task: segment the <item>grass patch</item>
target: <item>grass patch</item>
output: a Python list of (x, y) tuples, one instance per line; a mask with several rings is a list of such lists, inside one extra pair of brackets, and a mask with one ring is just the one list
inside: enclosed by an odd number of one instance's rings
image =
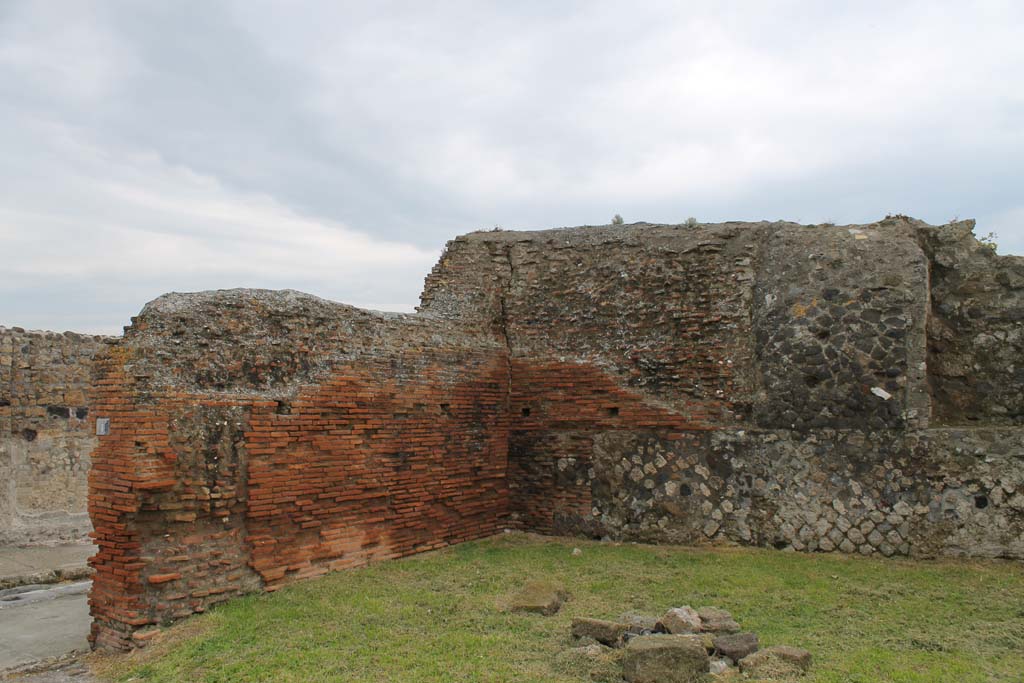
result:
[[(626, 611), (660, 615), (667, 607), (716, 605), (730, 610), (744, 628), (758, 632), (762, 645), (785, 644), (806, 648), (814, 654), (813, 671), (802, 681), (828, 683), (1020, 681), (1024, 665), (1024, 569), (1018, 563), (953, 561), (917, 562), (828, 555), (808, 555), (756, 549), (705, 549), (601, 543), (513, 534), (291, 585), (277, 592), (240, 598), (173, 628), (148, 650), (128, 656), (102, 658), (94, 668), (105, 678), (118, 681), (204, 681), (212, 683), (243, 681), (383, 681), (401, 683), (467, 681), (556, 683), (587, 680), (587, 674), (559, 653), (571, 646), (568, 627), (573, 616), (613, 618)], [(510, 594), (528, 582), (554, 579), (559, 579), (573, 596), (557, 615), (550, 617), (501, 611)]]

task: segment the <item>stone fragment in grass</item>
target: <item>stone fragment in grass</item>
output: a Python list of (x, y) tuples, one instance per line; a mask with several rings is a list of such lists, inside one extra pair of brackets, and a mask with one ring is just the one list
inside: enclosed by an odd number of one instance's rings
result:
[(700, 630), (713, 633), (735, 633), (741, 630), (740, 625), (736, 622), (728, 611), (715, 607), (703, 607), (698, 613), (700, 620)]
[(620, 646), (623, 637), (630, 628), (627, 624), (610, 621), (586, 618), (574, 618), (571, 627), (571, 632), (574, 638), (589, 637), (605, 645), (612, 647)]
[(657, 631), (658, 620), (656, 617), (632, 613), (625, 613), (620, 616), (619, 621), (628, 625), (628, 633), (635, 635), (648, 635)]
[(646, 614), (639, 614), (635, 612), (624, 612), (617, 620), (630, 626), (630, 631), (649, 631), (653, 632), (657, 624), (657, 617)]
[(811, 663), (811, 655), (808, 651), (798, 648), (787, 646), (773, 646), (758, 651), (740, 660), (739, 665), (742, 672), (752, 679), (771, 679), (804, 674), (809, 670)]
[(667, 611), (657, 624), (657, 630), (665, 633), (674, 634), (680, 634), (695, 633), (701, 631), (702, 621), (697, 611), (688, 606), (673, 608)]
[(677, 634), (655, 634), (633, 638), (626, 646), (622, 662), (623, 677), (629, 683), (695, 683), (702, 680), (704, 676), (709, 670), (709, 659), (706, 651), (695, 638)]
[(599, 657), (605, 652), (606, 648), (603, 646), (597, 643), (574, 648), (571, 648), (571, 652), (577, 655), (591, 659)]
[(731, 667), (728, 661), (723, 659), (715, 659), (710, 661), (709, 669), (709, 673), (715, 676), (721, 675), (729, 671)]
[(743, 633), (717, 635), (713, 640), (713, 645), (716, 652), (725, 657), (737, 662), (747, 656), (757, 651), (759, 647), (758, 639), (756, 634), (751, 632), (745, 632)]
[(509, 603), (509, 610), (515, 612), (535, 613), (549, 616), (558, 612), (562, 605), (568, 598), (568, 593), (559, 585), (544, 581), (531, 581), (522, 587), (511, 599)]

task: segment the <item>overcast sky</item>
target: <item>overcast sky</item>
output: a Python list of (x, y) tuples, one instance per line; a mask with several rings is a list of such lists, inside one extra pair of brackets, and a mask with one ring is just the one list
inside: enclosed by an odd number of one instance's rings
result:
[(901, 212), (935, 223), (975, 216), (979, 234), (998, 233), (1001, 254), (1024, 252), (1024, 2), (678, 2), (549, 2), (353, 2), (0, 0), (0, 325), (118, 334), (145, 302), (165, 292), (242, 286), (297, 289), (369, 308), (410, 310), (446, 239), (479, 228), (531, 229), (607, 222), (612, 215), (655, 222), (788, 219), (804, 222), (865, 222)]

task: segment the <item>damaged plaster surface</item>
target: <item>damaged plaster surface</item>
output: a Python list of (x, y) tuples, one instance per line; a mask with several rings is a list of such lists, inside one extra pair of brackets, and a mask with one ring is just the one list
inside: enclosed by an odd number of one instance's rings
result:
[(115, 342), (114, 338), (66, 333), (42, 332), (0, 327), (0, 545), (37, 545), (65, 543), (84, 539), (91, 528), (87, 512), (87, 480), (91, 451), (98, 444), (88, 421), (89, 390), (92, 382), (92, 362), (98, 351)]

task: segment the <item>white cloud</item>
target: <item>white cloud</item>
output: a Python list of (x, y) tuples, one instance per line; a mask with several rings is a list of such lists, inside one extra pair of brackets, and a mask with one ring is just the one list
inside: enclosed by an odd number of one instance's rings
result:
[[(23, 172), (40, 179), (45, 172), (50, 187), (24, 194), (18, 186), (0, 190), (0, 230), (7, 256), (0, 265), (0, 288), (12, 296), (39, 283), (114, 282), (142, 287), (155, 280), (180, 291), (239, 286), (281, 287), (301, 282), (308, 291), (334, 299), (347, 292), (361, 297), (352, 303), (367, 305), (389, 295), (394, 301), (382, 307), (409, 311), (419, 289), (408, 273), (426, 273), (438, 257), (440, 249), (425, 249), (396, 241), (380, 240), (336, 223), (304, 216), (266, 196), (231, 191), (215, 179), (166, 162), (153, 154), (100, 149), (81, 139), (82, 133), (51, 123), (42, 125), (49, 146), (39, 151), (65, 162), (62, 168), (39, 167), (20, 156)], [(120, 326), (116, 322), (98, 326), (107, 333)], [(377, 279), (378, 288), (364, 287)]]
[(114, 327), (162, 290), (248, 285), (289, 286), (353, 303), (386, 301), (408, 309), (444, 241), (480, 226), (541, 227), (601, 222), (617, 212), (632, 220), (785, 218), (856, 223), (900, 211), (938, 223), (956, 215), (979, 217), (979, 232), (999, 232), (1001, 251), (1024, 249), (1018, 178), (1024, 175), (1023, 7), (1016, 2), (696, 3), (652, 2), (483, 3), (460, 0), (425, 3), (349, 4), (242, 0), (232, 3), (107, 4), (84, 1), (60, 3), (17, 2), (0, 7), (0, 234), (4, 254), (0, 323), (16, 324), (26, 316), (55, 328), (83, 313)]
[(96, 20), (95, 9), (89, 3), (65, 2), (61, 3), (14, 3), (8, 8), (9, 14), (0, 23), (0, 67), (6, 74), (16, 74), (32, 85), (35, 93), (42, 98), (71, 100), (88, 107), (107, 95), (122, 81), (135, 75), (140, 68), (119, 37), (107, 26)]

